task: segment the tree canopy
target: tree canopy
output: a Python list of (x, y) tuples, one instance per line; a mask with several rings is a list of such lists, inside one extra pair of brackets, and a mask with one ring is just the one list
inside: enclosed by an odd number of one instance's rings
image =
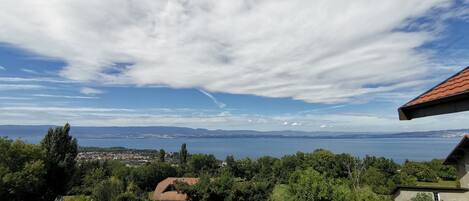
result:
[[(209, 154), (189, 154), (187, 144), (182, 144), (179, 153), (167, 153), (162, 149), (156, 152), (154, 159), (141, 165), (129, 166), (117, 160), (105, 160), (77, 161), (78, 146), (77, 140), (70, 135), (70, 124), (66, 126), (49, 129), (41, 143), (36, 145), (0, 137), (0, 200), (23, 201), (49, 201), (64, 195), (76, 195), (76, 199), (82, 201), (148, 201), (149, 192), (153, 191), (158, 183), (168, 177), (200, 177), (199, 182), (192, 186), (181, 184), (176, 185), (177, 190), (187, 194), (191, 201), (260, 201), (264, 200), (277, 201), (304, 201), (308, 200), (323, 201), (386, 201), (391, 199), (390, 193), (398, 185), (414, 185), (418, 182), (431, 182), (456, 179), (456, 171), (454, 167), (443, 165), (442, 160), (419, 162), (408, 161), (403, 164), (398, 164), (391, 160), (381, 157), (368, 156), (360, 158), (347, 154), (338, 154), (322, 149), (307, 153), (300, 152), (280, 158), (265, 156), (254, 159), (249, 158), (237, 159), (233, 156), (227, 156), (224, 162)], [(427, 201), (429, 196), (420, 194), (411, 201)]]

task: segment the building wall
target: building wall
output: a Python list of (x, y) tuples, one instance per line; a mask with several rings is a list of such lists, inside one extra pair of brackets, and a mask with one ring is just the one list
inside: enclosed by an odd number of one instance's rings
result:
[(443, 201), (469, 201), (469, 193), (467, 192), (463, 193), (463, 192), (456, 193), (458, 192), (451, 193), (447, 192), (438, 193), (440, 194), (440, 199)]
[[(469, 201), (469, 192), (439, 192), (440, 198), (443, 201)], [(397, 192), (396, 196), (393, 201), (409, 201), (419, 193), (423, 192), (432, 194), (433, 196), (433, 191), (426, 191), (408, 190), (399, 190), (399, 192)]]
[(457, 168), (458, 176), (460, 180), (460, 184), (461, 188), (469, 188), (469, 174), (467, 174), (467, 170), (466, 166), (469, 167), (469, 154), (466, 153), (462, 159), (458, 162)]

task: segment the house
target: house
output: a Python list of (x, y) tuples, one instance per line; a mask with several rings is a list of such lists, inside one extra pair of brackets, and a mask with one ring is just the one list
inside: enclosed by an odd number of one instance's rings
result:
[[(424, 117), (458, 112), (469, 111), (469, 67), (466, 68), (404, 105), (398, 109), (399, 117), (400, 120), (409, 120)], [(427, 187), (401, 186), (397, 187), (394, 192), (394, 201), (409, 201), (419, 193), (423, 192), (432, 194), (435, 201), (469, 201), (469, 135), (465, 135), (460, 142), (447, 157), (444, 164), (449, 165), (454, 165), (458, 173), (458, 178), (460, 182), (458, 187)]]
[(457, 170), (457, 174), (459, 181), (459, 185), (454, 187), (431, 187), (409, 186), (398, 186), (393, 193), (395, 201), (409, 201), (419, 193), (423, 192), (432, 194), (435, 201), (469, 201), (469, 139), (469, 135), (465, 135), (457, 146), (453, 150), (448, 156), (444, 162), (445, 165), (454, 165)]
[(443, 82), (409, 102), (398, 109), (399, 117), (400, 120), (410, 120), (416, 118), (444, 114), (466, 111), (469, 111), (469, 67), (466, 68)]
[(152, 196), (152, 200), (163, 201), (186, 201), (188, 196), (184, 194), (176, 191), (175, 186), (176, 182), (185, 183), (189, 185), (195, 185), (200, 180), (197, 178), (179, 178), (169, 177), (159, 183), (158, 184), (155, 189)]

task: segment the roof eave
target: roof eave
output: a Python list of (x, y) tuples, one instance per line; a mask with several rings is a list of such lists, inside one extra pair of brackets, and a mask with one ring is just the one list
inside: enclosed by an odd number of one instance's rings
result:
[(467, 141), (469, 138), (469, 134), (466, 134), (461, 140), (454, 148), (446, 158), (444, 162), (442, 163), (445, 165), (454, 165), (458, 163), (454, 160), (457, 160), (457, 157), (454, 157), (458, 151), (463, 150), (465, 150), (462, 148), (465, 143), (467, 143)]
[(440, 187), (422, 186), (399, 186), (399, 185), (395, 187), (392, 193), (393, 194), (395, 195), (399, 190), (405, 190), (424, 191), (437, 191), (450, 192), (454, 191), (459, 192), (465, 192), (469, 191), (469, 189), (465, 188), (457, 187)]
[(399, 117), (400, 120), (410, 120), (416, 118), (445, 114), (460, 112), (469, 110), (469, 92), (467, 91), (462, 93), (448, 97), (443, 98), (439, 99), (414, 105), (407, 106), (403, 106), (398, 109)]

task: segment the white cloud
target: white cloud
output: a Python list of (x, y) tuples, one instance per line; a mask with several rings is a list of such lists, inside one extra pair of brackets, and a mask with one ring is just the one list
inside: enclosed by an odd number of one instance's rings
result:
[(291, 123), (291, 126), (301, 126), (302, 124), (298, 122), (295, 122)]
[[(172, 109), (162, 108), (156, 108), (152, 110), (143, 109), (121, 108), (81, 107), (65, 106), (19, 106), (6, 106), (0, 107), (0, 124), (62, 124), (66, 120), (74, 125), (93, 126), (151, 126), (158, 125), (191, 127), (198, 128), (223, 129), (279, 130), (292, 129), (296, 130), (315, 131), (319, 130), (328, 131), (347, 131), (370, 132), (393, 132), (423, 130), (439, 130), (465, 128), (461, 122), (467, 122), (469, 119), (469, 113), (461, 113), (427, 118), (404, 122), (398, 120), (395, 116), (389, 117), (385, 117), (369, 114), (335, 114), (313, 115), (285, 115), (267, 116), (248, 114), (240, 114), (220, 115), (216, 110), (195, 112), (197, 110), (192, 110), (185, 113), (176, 112)], [(48, 118), (42, 118), (45, 114)]]
[(212, 102), (218, 106), (220, 108), (224, 108), (226, 107), (226, 103), (225, 105), (224, 103), (219, 101), (211, 94), (203, 90), (199, 89), (199, 93), (200, 92), (210, 98)]
[(78, 83), (78, 82), (70, 80), (59, 79), (55, 78), (47, 77), (26, 78), (18, 77), (0, 77), (0, 81), (3, 82), (40, 82), (59, 83)]
[(21, 97), (5, 96), (0, 96), (0, 100), (30, 100), (33, 98), (27, 97)]
[(285, 126), (302, 126), (302, 123), (300, 122), (292, 122), (284, 121), (282, 124)]
[(36, 71), (31, 69), (24, 68), (21, 68), (20, 70), (26, 73), (33, 74), (41, 74)]
[[(75, 1), (34, 1), (20, 0), (12, 1), (2, 0), (0, 15), (0, 42), (10, 43), (48, 57), (63, 59), (69, 65), (60, 73), (65, 77), (76, 80), (145, 85), (165, 85), (177, 88), (198, 88), (212, 92), (223, 92), (239, 94), (251, 94), (270, 97), (286, 97), (316, 103), (333, 103), (359, 99), (366, 95), (390, 92), (422, 84), (412, 80), (421, 80), (428, 71), (430, 53), (420, 52), (415, 49), (436, 36), (422, 29), (411, 32), (398, 31), (412, 23), (413, 18), (429, 15), (428, 11), (439, 6), (447, 6), (450, 0), (435, 0), (351, 1), (337, 0), (243, 1), (219, 0), (185, 1), (181, 0), (163, 1), (144, 0), (136, 1), (119, 0), (110, 2), (89, 0)], [(116, 67), (115, 63), (132, 63), (124, 67)]]
[(88, 87), (83, 87), (82, 89), (81, 87), (80, 93), (87, 95), (91, 95), (102, 94), (103, 92), (103, 91), (96, 89)]
[(6, 68), (5, 67), (0, 65), (0, 70), (6, 70)]
[(123, 108), (103, 108), (83, 107), (36, 107), (26, 106), (24, 107), (0, 107), (0, 111), (29, 111), (50, 112), (131, 112), (135, 110)]
[(301, 111), (300, 110), (299, 114), (307, 114), (323, 112), (329, 111), (333, 111), (340, 108), (346, 107), (348, 105), (336, 105), (332, 106), (325, 107), (313, 109)]
[(0, 84), (0, 91), (6, 91), (23, 90), (35, 90), (47, 88), (47, 87), (41, 85), (29, 84)]
[(60, 95), (44, 94), (33, 94), (32, 96), (38, 97), (53, 98), (58, 98), (75, 99), (96, 99), (99, 97), (89, 96), (76, 96)]

